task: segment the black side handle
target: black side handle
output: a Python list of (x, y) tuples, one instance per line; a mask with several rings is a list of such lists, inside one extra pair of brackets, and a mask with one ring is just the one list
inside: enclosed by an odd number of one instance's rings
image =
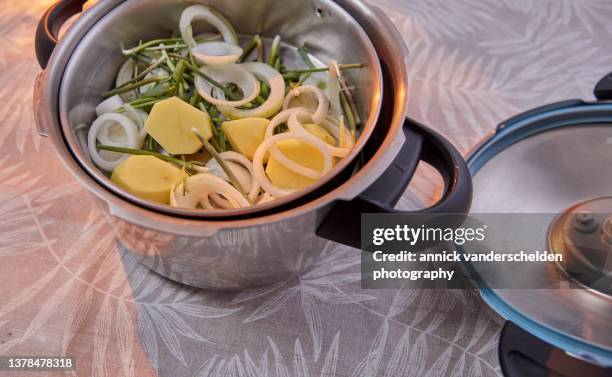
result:
[(449, 213), (460, 214), (467, 213), (471, 205), (472, 195), (472, 182), (470, 173), (465, 161), (457, 149), (447, 140), (438, 133), (415, 121), (407, 119), (403, 128), (406, 140), (395, 160), (376, 182), (355, 199), (349, 202), (339, 202), (335, 204), (317, 230), (317, 235), (324, 238), (356, 248), (360, 248), (360, 225), (362, 213), (407, 213), (393, 208), (405, 190), (413, 175), (420, 160), (433, 166), (441, 175), (444, 181), (445, 189), (441, 199), (438, 203), (431, 207), (413, 213)]
[(601, 101), (606, 100), (612, 100), (612, 71), (599, 81), (594, 90), (594, 94), (597, 99)]
[(38, 62), (42, 69), (45, 69), (52, 53), (59, 40), (58, 36), (62, 25), (72, 16), (81, 12), (84, 4), (87, 0), (60, 0), (51, 6), (43, 15), (37, 27), (35, 38), (35, 49)]
[(523, 330), (512, 322), (506, 322), (502, 331), (498, 348), (501, 367), (504, 377), (548, 377), (552, 376), (561, 377), (603, 377), (612, 375), (612, 369), (604, 368), (570, 356), (565, 352), (537, 338)]

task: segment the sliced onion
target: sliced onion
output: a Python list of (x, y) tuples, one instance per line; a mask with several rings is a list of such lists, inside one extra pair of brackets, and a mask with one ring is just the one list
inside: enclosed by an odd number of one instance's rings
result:
[[(203, 78), (198, 75), (195, 79), (195, 85), (198, 92), (207, 102), (220, 107), (222, 106), (239, 107), (253, 101), (259, 93), (260, 89), (260, 84), (252, 74), (241, 65), (235, 64), (229, 64), (225, 65), (215, 65), (202, 67), (200, 71), (219, 83), (225, 84), (228, 83), (234, 83), (241, 89), (244, 95), (244, 99), (237, 101), (228, 101), (223, 93)], [(220, 99), (211, 96), (211, 90), (215, 89), (214, 94), (222, 98)]]
[(270, 88), (270, 92), (269, 96), (263, 104), (253, 109), (237, 109), (236, 106), (220, 106), (219, 109), (225, 116), (231, 119), (241, 119), (251, 117), (269, 118), (275, 115), (282, 107), (285, 94), (285, 82), (282, 75), (276, 70), (265, 63), (253, 62), (240, 64), (244, 68), (254, 75), (259, 80), (267, 82)]
[(191, 26), (192, 22), (196, 20), (203, 20), (207, 22), (217, 29), (222, 36), (225, 42), (236, 45), (238, 45), (238, 39), (234, 29), (227, 19), (217, 12), (206, 6), (202, 5), (193, 5), (186, 8), (181, 15), (179, 26), (182, 38), (188, 46), (194, 46), (197, 44), (193, 36), (193, 32)]
[(145, 128), (146, 123), (148, 118), (148, 114), (144, 111), (139, 109), (136, 109), (129, 104), (125, 104), (124, 107), (125, 111), (125, 115), (133, 121), (137, 125), (138, 129), (138, 138), (140, 146), (143, 144), (147, 134)]
[(265, 192), (260, 198), (257, 202), (257, 204), (263, 204), (271, 202), (275, 200), (277, 198), (275, 198), (267, 192)]
[[(264, 135), (266, 139), (267, 138), (272, 137), (276, 128), (282, 124), (288, 122), (291, 115), (296, 114), (302, 117), (306, 117), (312, 114), (308, 109), (301, 107), (296, 107), (282, 111), (272, 118), (269, 123)], [(299, 127), (296, 129), (289, 129), (292, 131), (307, 133), (305, 129), (298, 124)], [(292, 126), (288, 124), (289, 128)]]
[(317, 87), (312, 85), (304, 85), (293, 89), (288, 93), (284, 100), (283, 109), (285, 110), (289, 108), (292, 100), (304, 94), (313, 94), (317, 98), (318, 105), (311, 117), (314, 124), (318, 124), (322, 123), (325, 119), (329, 111), (329, 100), (323, 91)]
[[(348, 145), (343, 146), (343, 143), (347, 140), (343, 140), (346, 135), (343, 115), (340, 118), (340, 123), (337, 125), (332, 122), (330, 118), (326, 118), (319, 124), (324, 128), (339, 142), (340, 147), (339, 147), (325, 143), (332, 156), (343, 158), (347, 156), (352, 149), (353, 145), (351, 140)], [(304, 113), (294, 113), (288, 118), (288, 125), (291, 130), (303, 130), (307, 132), (301, 125), (304, 121), (302, 117), (302, 121), (298, 120), (298, 115), (304, 117)], [(311, 120), (314, 121), (311, 116)]]
[[(274, 146), (270, 147), (270, 154), (281, 164), (287, 168), (301, 175), (315, 180), (321, 177), (321, 172), (301, 165), (285, 156), (283, 153)], [(274, 129), (281, 124), (288, 121), (292, 115), (309, 116), (312, 114), (306, 109), (302, 108), (293, 108), (291, 109), (285, 110), (276, 115), (270, 122), (265, 132), (265, 138), (272, 137)], [(290, 131), (298, 133), (306, 137), (310, 137), (317, 138), (309, 133), (298, 122), (288, 123)]]
[[(280, 197), (288, 195), (299, 190), (291, 189), (284, 189), (273, 185), (266, 175), (263, 164), (263, 160), (266, 153), (277, 143), (281, 141), (293, 139), (301, 140), (310, 144), (320, 151), (324, 159), (324, 164), (323, 171), (318, 174), (320, 178), (331, 170), (332, 164), (331, 156), (324, 142), (314, 136), (296, 132), (288, 132), (275, 135), (264, 140), (257, 149), (253, 158), (253, 165), (254, 175), (263, 189), (275, 197)], [(296, 173), (300, 174), (297, 170)]]
[[(122, 65), (117, 75), (116, 80), (116, 87), (120, 87), (129, 81), (133, 79), (136, 63), (132, 58), (128, 58)], [(128, 102), (136, 100), (138, 97), (138, 92), (135, 90), (131, 90), (133, 91), (126, 92), (119, 95), (124, 101)]]
[(338, 77), (339, 75), (339, 67), (336, 61), (332, 60), (328, 65), (329, 69), (329, 92), (330, 108), (332, 116), (338, 120), (342, 112), (340, 100), (340, 85)]
[[(123, 127), (119, 123), (113, 122), (115, 123), (105, 125), (100, 131), (97, 136), (97, 140), (102, 144), (107, 145), (122, 145), (127, 144), (127, 135)], [(111, 152), (107, 151), (103, 151), (102, 154), (107, 156), (110, 152), (110, 156), (118, 156), (118, 154)]]
[[(105, 126), (98, 135), (97, 138), (100, 143), (107, 145), (121, 145), (127, 143), (126, 134), (122, 126), (116, 122)], [(137, 125), (138, 129), (138, 147), (141, 147), (146, 136), (145, 126), (148, 116), (148, 114), (142, 110), (138, 110), (128, 104), (122, 104), (125, 111), (124, 115)], [(107, 111), (117, 105), (118, 102), (106, 100), (95, 109), (102, 115), (106, 113), (116, 112), (117, 108), (113, 111)], [(112, 152), (104, 151), (104, 154), (114, 153)], [(116, 96), (109, 98), (114, 100)]]
[(133, 148), (139, 148), (138, 141), (138, 127), (127, 116), (116, 113), (107, 113), (97, 118), (93, 123), (88, 134), (88, 149), (93, 162), (102, 169), (107, 171), (111, 171), (127, 158), (127, 155), (113, 152), (109, 152), (102, 155), (97, 149), (96, 141), (99, 140), (100, 133), (108, 133), (109, 129), (117, 124), (122, 128), (126, 138), (120, 142), (112, 142), (108, 144), (113, 146)]
[(336, 127), (336, 122), (333, 118), (329, 117), (326, 120), (322, 125), (327, 130), (337, 139), (340, 147), (352, 149), (355, 143), (355, 135), (346, 128), (344, 115), (341, 115), (338, 123)]
[(349, 132), (345, 126), (344, 116), (340, 116), (339, 129), (339, 138), (338, 136), (339, 145), (341, 148), (345, 148), (349, 149), (349, 151), (353, 149), (355, 141), (354, 139), (354, 135), (350, 132)]
[[(253, 202), (256, 200), (260, 192), (260, 186), (257, 180), (255, 179), (251, 161), (250, 161), (244, 156), (236, 152), (230, 151), (219, 153), (219, 157), (226, 161), (228, 165), (238, 180), (243, 189), (248, 191), (245, 192)], [(205, 166), (210, 170), (210, 173), (229, 182), (229, 179), (219, 164), (216, 159), (212, 158)]]
[(124, 102), (119, 95), (115, 95), (105, 100), (98, 105), (95, 110), (98, 117), (104, 114), (109, 113), (115, 112), (115, 111), (123, 106)]
[(299, 96), (291, 98), (288, 102), (283, 105), (283, 109), (290, 109), (298, 107), (306, 109), (312, 113), (316, 112), (319, 106), (317, 98), (313, 93), (304, 93)]
[(210, 206), (210, 202), (205, 199), (214, 193), (222, 195), (226, 199), (236, 208), (247, 207), (250, 205), (244, 196), (230, 184), (220, 178), (210, 174), (198, 174), (187, 178), (187, 186), (188, 190), (183, 191), (183, 183), (180, 183), (172, 192), (170, 196), (170, 204), (175, 207), (191, 209), (195, 209), (200, 202), (206, 207), (207, 202)]
[(201, 203), (205, 209), (212, 209), (210, 210), (219, 209), (232, 209), (240, 207), (239, 203), (233, 198), (227, 199), (221, 195), (216, 193), (211, 192), (202, 198)]
[(192, 48), (191, 52), (194, 56), (197, 62), (203, 65), (222, 65), (235, 63), (239, 59), (243, 52), (242, 48), (234, 44), (230, 44), (225, 42), (204, 42)]

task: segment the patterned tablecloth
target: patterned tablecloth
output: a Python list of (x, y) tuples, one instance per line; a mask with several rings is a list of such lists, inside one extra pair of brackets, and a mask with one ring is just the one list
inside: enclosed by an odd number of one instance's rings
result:
[[(0, 292), (0, 355), (75, 355), (78, 376), (491, 376), (500, 374), (496, 350), (501, 321), (470, 291), (361, 290), (359, 286), (359, 252), (330, 243), (314, 267), (305, 274), (269, 287), (232, 293), (197, 290), (179, 285), (148, 271), (116, 246), (105, 220), (91, 199), (56, 161), (50, 143), (37, 135), (31, 108), (33, 79), (39, 68), (34, 58), (33, 39), (36, 22), (51, 1), (0, 0)], [(523, 110), (552, 101), (578, 97), (590, 100), (592, 85), (612, 67), (612, 3), (608, 0), (376, 0), (398, 27), (410, 49), (411, 116), (439, 130), (465, 152), (504, 119)], [(411, 208), (434, 199), (438, 183), (424, 170), (400, 204)]]

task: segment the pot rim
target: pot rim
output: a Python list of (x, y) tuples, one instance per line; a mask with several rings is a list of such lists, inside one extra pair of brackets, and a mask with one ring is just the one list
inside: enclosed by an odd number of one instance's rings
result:
[(335, 0), (338, 4), (357, 20), (372, 41), (373, 34), (381, 43), (373, 43), (380, 58), (380, 49), (384, 50), (394, 87), (394, 102), (393, 115), (389, 129), (383, 141), (370, 159), (349, 179), (330, 191), (304, 204), (283, 211), (242, 219), (201, 219), (174, 216), (139, 206), (105, 188), (79, 163), (67, 144), (59, 116), (59, 94), (63, 75), (72, 53), (81, 40), (93, 25), (123, 0), (99, 2), (92, 10), (83, 13), (55, 49), (45, 71), (41, 72), (37, 78), (36, 92), (34, 98), (36, 117), (39, 128), (51, 138), (57, 154), (64, 165), (77, 179), (83, 185), (107, 206), (110, 214), (132, 223), (163, 232), (191, 236), (211, 236), (223, 229), (251, 227), (266, 223), (277, 222), (303, 215), (322, 208), (338, 200), (350, 201), (372, 184), (386, 169), (397, 154), (405, 139), (401, 128), (407, 111), (408, 85), (406, 59), (408, 55), (406, 47), (398, 31), (384, 13), (378, 8), (368, 6), (360, 0)]

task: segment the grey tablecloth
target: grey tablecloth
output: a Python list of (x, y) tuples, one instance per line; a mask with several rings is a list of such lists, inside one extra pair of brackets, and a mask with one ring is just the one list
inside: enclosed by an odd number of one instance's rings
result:
[[(500, 320), (470, 291), (366, 291), (359, 288), (359, 256), (357, 251), (329, 243), (314, 269), (274, 286), (237, 293), (202, 291), (174, 284), (140, 266), (115, 244), (103, 217), (90, 198), (55, 160), (51, 145), (36, 134), (31, 108), (33, 79), (38, 70), (33, 51), (33, 38), (36, 21), (51, 1), (0, 0), (0, 278), (0, 355), (76, 355), (78, 376), (490, 376), (500, 374), (496, 351)], [(608, 0), (384, 0), (371, 3), (383, 8), (402, 33), (410, 49), (410, 116), (442, 132), (465, 152), (504, 119), (523, 110), (552, 101), (577, 97), (589, 100), (594, 82), (612, 68), (612, 3)], [(433, 201), (440, 187), (428, 170), (423, 169), (400, 205), (409, 208)]]

